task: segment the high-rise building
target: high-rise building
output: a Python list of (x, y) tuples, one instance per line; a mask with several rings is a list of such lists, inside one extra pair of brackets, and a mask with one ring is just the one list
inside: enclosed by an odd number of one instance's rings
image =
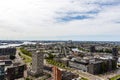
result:
[(112, 48), (112, 55), (115, 57), (119, 56), (118, 55), (118, 50), (115, 46), (115, 48)]
[(62, 80), (62, 73), (55, 65), (53, 68), (53, 80)]
[(0, 62), (0, 80), (5, 80), (5, 63), (4, 62)]
[(115, 59), (115, 63), (114, 61), (115, 65), (117, 65), (118, 57), (118, 49), (119, 48), (115, 47), (113, 49), (112, 47), (112, 52), (113, 58)]
[(90, 52), (95, 52), (96, 51), (95, 46), (90, 46)]
[(28, 71), (28, 75), (29, 74), (32, 76), (39, 76), (43, 74), (43, 62), (44, 58), (43, 60), (44, 55), (43, 57), (44, 53), (43, 50), (39, 50), (41, 51), (36, 51), (36, 52), (32, 54), (32, 68), (29, 73)]

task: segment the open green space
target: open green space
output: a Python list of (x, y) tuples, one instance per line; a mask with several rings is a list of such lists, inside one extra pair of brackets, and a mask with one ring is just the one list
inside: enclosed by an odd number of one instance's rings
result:
[(116, 80), (120, 79), (120, 75), (118, 75), (116, 76), (109, 79), (111, 80)]
[(20, 47), (20, 51), (24, 54), (28, 56), (32, 57), (32, 53), (28, 51), (22, 47), (21, 49)]
[(46, 61), (50, 64), (63, 68), (67, 67), (62, 63), (60, 63), (51, 59), (46, 59)]
[(32, 58), (22, 53), (19, 53), (19, 54), (25, 63), (29, 63), (32, 62)]
[(87, 80), (89, 79), (83, 78), (79, 79), (82, 80)]

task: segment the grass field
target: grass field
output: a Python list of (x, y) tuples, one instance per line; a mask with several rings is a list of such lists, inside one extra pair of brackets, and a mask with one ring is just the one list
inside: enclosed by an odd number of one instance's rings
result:
[(111, 80), (115, 80), (120, 79), (120, 75), (118, 75), (116, 76), (109, 79)]
[(32, 58), (31, 58), (28, 56), (24, 54), (20, 53), (20, 56), (24, 59), (22, 60), (26, 63), (28, 63), (32, 62)]

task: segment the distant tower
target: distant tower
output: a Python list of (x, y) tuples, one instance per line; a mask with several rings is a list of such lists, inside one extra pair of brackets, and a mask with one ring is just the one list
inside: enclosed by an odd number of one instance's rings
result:
[(53, 80), (62, 80), (62, 73), (55, 65), (53, 68)]
[(118, 55), (118, 50), (115, 46), (115, 48), (112, 48), (112, 55), (117, 57)]
[(96, 51), (95, 46), (90, 46), (90, 52), (95, 52)]
[(115, 59), (118, 60), (118, 51), (117, 47), (113, 47), (115, 48), (112, 48), (112, 54)]
[(113, 48), (112, 49), (112, 53), (113, 57), (115, 60), (114, 64), (116, 69), (117, 65), (118, 57), (118, 49), (119, 48), (115, 47)]
[(33, 54), (32, 55), (32, 68), (30, 72), (29, 72), (31, 76), (39, 76), (43, 74), (43, 59), (44, 61), (43, 57), (44, 53), (43, 50), (39, 50), (41, 51), (37, 51)]

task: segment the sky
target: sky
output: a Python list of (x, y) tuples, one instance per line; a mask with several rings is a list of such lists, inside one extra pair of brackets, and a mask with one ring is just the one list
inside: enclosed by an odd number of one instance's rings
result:
[(0, 40), (65, 40), (94, 41), (120, 41), (120, 0), (0, 0)]

